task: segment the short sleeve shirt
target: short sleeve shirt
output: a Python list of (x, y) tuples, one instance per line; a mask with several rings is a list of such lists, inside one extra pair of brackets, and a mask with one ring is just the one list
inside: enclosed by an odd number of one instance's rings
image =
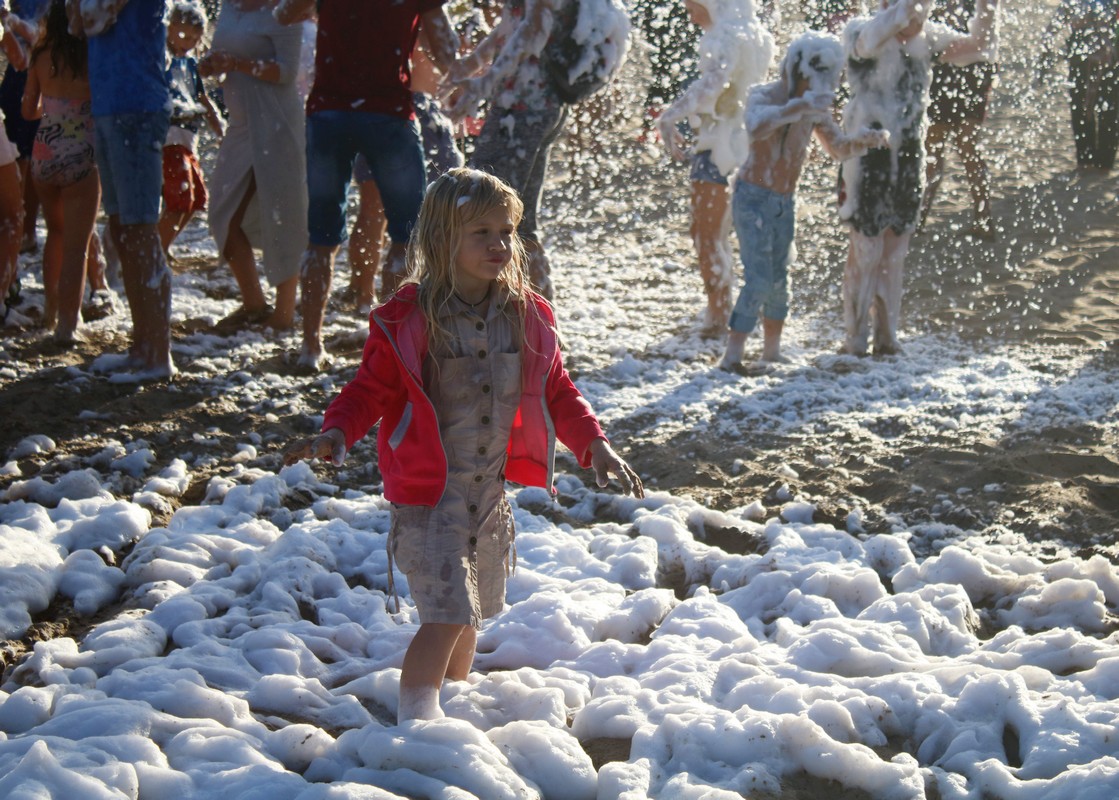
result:
[(200, 104), (199, 99), (205, 91), (198, 69), (196, 60), (189, 56), (172, 58), (167, 74), (172, 106), (171, 124), (197, 132), (200, 128), (204, 113), (204, 107)]
[(409, 119), (414, 117), (410, 86), (410, 57), (418, 35), (421, 15), (442, 6), (445, 0), (319, 0), (315, 66), (315, 78), (307, 104), (307, 114), (323, 111), (350, 111), (373, 112)]
[(166, 74), (167, 63), (165, 11), (167, 0), (129, 0), (121, 10), (114, 24), (102, 33), (88, 40), (88, 70), (92, 94), (92, 112), (95, 117), (132, 113), (169, 111), (169, 92)]

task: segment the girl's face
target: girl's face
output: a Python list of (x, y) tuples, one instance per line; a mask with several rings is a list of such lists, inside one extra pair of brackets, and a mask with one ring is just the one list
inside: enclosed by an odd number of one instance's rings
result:
[(176, 20), (168, 23), (168, 47), (174, 57), (182, 57), (193, 51), (201, 41), (203, 32), (199, 27), (181, 20)]
[(509, 263), (512, 256), (512, 239), (515, 229), (510, 211), (503, 206), (497, 206), (482, 216), (462, 226), (455, 263), (455, 275), (457, 284), (465, 299), (472, 300), (488, 291), (490, 283), (495, 280)]

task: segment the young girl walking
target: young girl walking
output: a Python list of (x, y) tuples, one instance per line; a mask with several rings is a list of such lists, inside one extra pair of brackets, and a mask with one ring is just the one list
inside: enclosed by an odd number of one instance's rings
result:
[(77, 330), (85, 287), (87, 257), (100, 199), (100, 186), (93, 145), (94, 134), (85, 39), (70, 34), (65, 0), (52, 0), (45, 16), (41, 37), (32, 51), (22, 108), (25, 119), (41, 119), (32, 150), (31, 174), (43, 207), (47, 228), (47, 238), (43, 253), (43, 273), (45, 293), (44, 325), (54, 328), (55, 341), (71, 345), (79, 336)]
[(503, 607), (507, 571), (512, 562), (514, 534), (510, 509), (504, 498), (504, 480), (551, 488), (556, 436), (575, 454), (581, 466), (593, 468), (599, 487), (613, 474), (626, 492), (643, 497), (641, 479), (610, 447), (593, 412), (563, 368), (553, 314), (547, 302), (529, 289), (524, 249), (516, 232), (524, 207), (511, 187), (487, 173), (462, 168), (449, 171), (428, 188), (408, 250), (408, 281), (389, 301), (374, 310), (360, 369), (327, 409), (321, 434), (292, 444), (284, 453), (285, 464), (318, 457), (341, 465), (348, 448), (379, 420), (378, 459), (386, 498), (395, 505), (388, 545), (391, 558), (405, 574), (422, 623), (403, 659), (398, 720), (443, 717), (438, 698), (443, 679), (465, 680), (474, 660), (477, 629)]

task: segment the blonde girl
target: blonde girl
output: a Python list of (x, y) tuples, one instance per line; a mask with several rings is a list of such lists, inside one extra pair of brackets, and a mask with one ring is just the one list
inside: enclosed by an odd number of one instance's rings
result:
[(642, 481), (609, 445), (591, 409), (563, 368), (551, 306), (529, 288), (523, 247), (516, 231), (524, 207), (513, 189), (492, 175), (471, 169), (453, 169), (429, 186), (408, 249), (409, 276), (403, 288), (371, 314), (370, 332), (358, 373), (327, 409), (320, 435), (297, 442), (285, 451), (285, 463), (319, 457), (340, 465), (348, 449), (379, 420), (378, 459), (386, 498), (395, 505), (389, 540), (390, 559), (405, 573), (421, 624), (405, 655), (401, 677), (398, 720), (440, 718), (439, 689), (444, 679), (465, 681), (474, 658), (477, 629), (503, 608), (506, 575), (513, 562), (513, 519), (504, 495), (504, 480), (551, 488), (556, 437), (565, 444), (583, 467), (592, 467), (600, 487), (612, 473), (626, 491), (643, 497)]

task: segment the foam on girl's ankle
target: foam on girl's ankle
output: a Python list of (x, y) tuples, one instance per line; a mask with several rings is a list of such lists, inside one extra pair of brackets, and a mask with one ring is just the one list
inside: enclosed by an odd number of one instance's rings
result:
[(400, 697), (398, 707), (398, 724), (411, 720), (429, 720), (445, 718), (445, 715), (439, 704), (439, 691), (434, 687), (427, 686), (419, 687), (406, 687), (402, 685), (400, 691)]

